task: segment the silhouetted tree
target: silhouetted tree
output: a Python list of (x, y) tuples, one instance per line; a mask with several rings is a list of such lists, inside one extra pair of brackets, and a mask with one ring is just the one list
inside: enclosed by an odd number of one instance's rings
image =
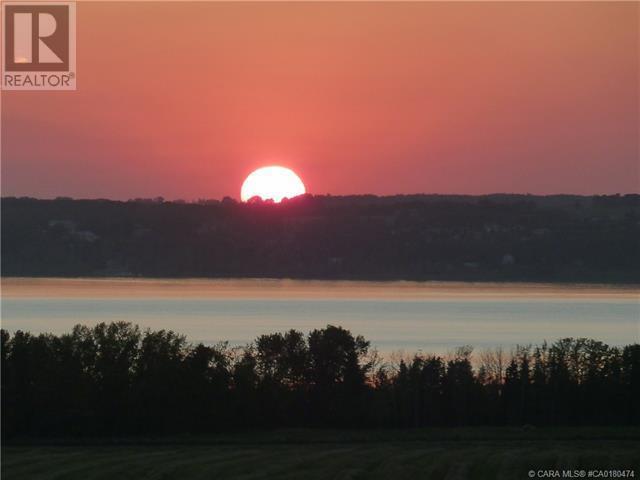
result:
[(316, 417), (330, 424), (352, 425), (360, 422), (362, 409), (361, 403), (364, 397), (365, 379), (370, 367), (364, 360), (369, 348), (369, 343), (361, 336), (354, 337), (350, 332), (342, 328), (329, 325), (326, 329), (312, 330), (308, 337), (310, 365), (308, 377), (313, 394), (314, 410)]
[(202, 344), (197, 345), (185, 355), (184, 361), (183, 378), (187, 395), (186, 400), (190, 417), (190, 431), (215, 431), (233, 426), (233, 415), (228, 414), (233, 410), (232, 406), (230, 389), (232, 380), (231, 363), (231, 354), (226, 343), (221, 343), (213, 347), (209, 347)]
[(411, 427), (484, 424), (589, 425), (639, 425), (640, 344), (614, 348), (595, 340), (565, 338), (548, 345), (516, 348), (509, 359), (500, 348), (481, 353), (475, 370), (471, 347), (461, 347), (446, 361), (436, 356), (418, 355), (393, 367), (369, 354), (369, 342), (340, 327), (328, 326), (305, 335), (295, 330), (262, 336), (243, 348), (230, 349), (225, 342), (212, 346), (188, 344), (184, 337), (171, 331), (141, 331), (136, 325), (122, 322), (92, 326), (76, 326), (69, 334), (57, 335), (1, 332), (2, 404), (2, 433), (5, 439), (17, 436), (53, 436), (151, 434), (211, 432), (234, 428), (320, 426), (324, 427), (385, 426)]
[(467, 346), (458, 348), (453, 358), (447, 362), (446, 371), (443, 381), (443, 393), (445, 409), (445, 417), (450, 425), (465, 425), (477, 423), (477, 418), (474, 418), (473, 411), (474, 402), (478, 400), (477, 382), (473, 374), (471, 362), (472, 347)]
[(626, 414), (626, 418), (629, 423), (635, 425), (640, 425), (640, 419), (640, 344), (625, 346), (622, 355), (622, 387), (624, 394), (624, 400), (622, 404)]

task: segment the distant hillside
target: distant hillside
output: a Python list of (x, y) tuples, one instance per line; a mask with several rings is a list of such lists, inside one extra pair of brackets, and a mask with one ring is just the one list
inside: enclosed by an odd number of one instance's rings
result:
[(415, 195), (386, 197), (366, 196), (304, 196), (278, 204), (261, 203), (241, 204), (229, 199), (196, 203), (166, 202), (161, 199), (128, 201), (12, 198), (2, 198), (2, 274), (6, 276), (110, 276), (191, 277), (261, 277), (561, 281), (608, 282), (640, 282), (640, 195), (582, 197), (569, 195), (541, 196), (503, 194), (483, 196)]

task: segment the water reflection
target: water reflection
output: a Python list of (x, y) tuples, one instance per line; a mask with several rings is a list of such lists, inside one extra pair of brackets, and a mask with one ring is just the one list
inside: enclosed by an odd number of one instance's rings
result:
[(568, 336), (596, 338), (611, 344), (626, 344), (640, 341), (640, 298), (638, 288), (588, 285), (435, 283), (399, 282), (353, 282), (274, 280), (157, 280), (135, 279), (3, 279), (2, 326), (9, 330), (62, 333), (77, 323), (92, 325), (101, 321), (131, 321), (146, 327), (172, 329), (187, 335), (190, 340), (211, 343), (226, 339), (235, 344), (246, 343), (260, 334), (294, 328), (306, 331), (331, 323), (340, 325), (364, 336), (383, 352), (398, 350), (444, 353), (459, 345), (469, 344), (479, 347), (536, 343)]

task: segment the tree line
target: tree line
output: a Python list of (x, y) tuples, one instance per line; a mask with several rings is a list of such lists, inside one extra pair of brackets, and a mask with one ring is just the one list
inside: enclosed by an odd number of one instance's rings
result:
[(168, 202), (161, 199), (132, 201), (2, 198), (2, 272), (4, 276), (74, 276), (215, 277), (258, 277), (340, 279), (401, 279), (640, 282), (640, 195), (590, 197), (513, 195), (466, 196), (424, 195), (384, 197), (364, 196), (338, 197), (308, 195), (277, 204), (262, 202), (239, 203), (229, 199), (200, 203)]
[(334, 325), (312, 331), (307, 335), (295, 330), (261, 336), (243, 348), (231, 348), (226, 342), (211, 346), (188, 343), (185, 337), (174, 332), (145, 330), (131, 323), (119, 322), (90, 327), (78, 325), (69, 333), (60, 335), (1, 332), (2, 400), (2, 433), (5, 438), (20, 436), (97, 436), (188, 433), (207, 433), (246, 428), (305, 427), (347, 427), (351, 428), (491, 425), (640, 425), (640, 343), (617, 348), (595, 340), (569, 338), (537, 346), (520, 347), (510, 352), (497, 348), (474, 355), (471, 347), (461, 347), (449, 356), (417, 355), (394, 362), (383, 361), (364, 338)]

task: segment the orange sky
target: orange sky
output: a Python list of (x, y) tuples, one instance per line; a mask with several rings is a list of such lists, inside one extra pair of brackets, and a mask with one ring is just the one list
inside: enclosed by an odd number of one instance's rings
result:
[(534, 193), (609, 193), (638, 191), (639, 136), (638, 59), (640, 3), (157, 3), (80, 3), (77, 8), (77, 92), (2, 92), (2, 195), (127, 198), (158, 196), (187, 199), (237, 197), (244, 177), (260, 165), (278, 163), (296, 170), (312, 193), (350, 194), (527, 192)]

